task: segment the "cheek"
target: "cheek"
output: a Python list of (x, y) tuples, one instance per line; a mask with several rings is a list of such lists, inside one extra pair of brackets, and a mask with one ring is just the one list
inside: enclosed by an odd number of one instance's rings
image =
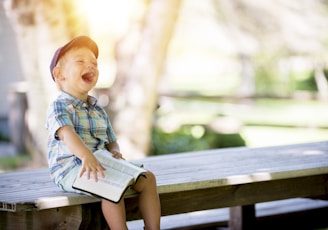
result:
[(99, 70), (97, 69), (95, 73), (96, 73), (96, 80), (98, 80), (99, 76)]
[(67, 66), (66, 65), (63, 69), (62, 67), (60, 73), (61, 77), (66, 78), (73, 74), (74, 73), (72, 68), (71, 68)]

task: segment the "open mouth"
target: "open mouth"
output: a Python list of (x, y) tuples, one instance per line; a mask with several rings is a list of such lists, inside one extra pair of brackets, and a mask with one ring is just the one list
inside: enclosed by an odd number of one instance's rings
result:
[(88, 83), (93, 82), (93, 80), (95, 76), (96, 75), (92, 72), (86, 72), (88, 73), (84, 73), (82, 76), (83, 81), (88, 82)]

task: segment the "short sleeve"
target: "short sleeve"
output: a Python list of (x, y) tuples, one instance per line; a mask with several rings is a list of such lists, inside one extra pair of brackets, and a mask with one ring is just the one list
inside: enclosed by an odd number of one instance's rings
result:
[(62, 127), (65, 126), (73, 126), (72, 119), (69, 112), (71, 106), (73, 105), (66, 105), (66, 104), (59, 101), (55, 101), (49, 106), (46, 124), (46, 128), (50, 136), (51, 136), (56, 139), (58, 139), (57, 134), (57, 130)]
[(107, 120), (107, 135), (110, 143), (111, 142), (115, 142), (116, 140), (116, 136), (110, 121), (108, 117)]

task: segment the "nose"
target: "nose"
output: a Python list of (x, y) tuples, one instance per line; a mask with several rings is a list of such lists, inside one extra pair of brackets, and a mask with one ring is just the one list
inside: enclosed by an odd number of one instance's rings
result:
[(92, 62), (87, 62), (86, 64), (86, 68), (91, 69), (97, 69), (97, 64), (96, 64)]

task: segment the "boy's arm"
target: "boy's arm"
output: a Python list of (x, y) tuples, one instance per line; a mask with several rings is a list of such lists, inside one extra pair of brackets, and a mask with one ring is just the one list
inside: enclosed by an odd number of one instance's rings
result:
[(62, 126), (64, 127), (59, 128), (57, 132), (57, 134), (61, 140), (65, 142), (71, 152), (80, 159), (82, 160), (82, 168), (79, 175), (81, 177), (85, 171), (87, 173), (87, 177), (89, 180), (91, 172), (97, 183), (98, 179), (97, 173), (99, 173), (103, 177), (105, 176), (103, 171), (105, 170), (105, 169), (95, 157), (88, 147), (87, 147), (75, 131), (73, 127), (71, 126)]
[(106, 149), (113, 154), (113, 157), (118, 158), (123, 158), (122, 154), (120, 153), (120, 149), (118, 144), (115, 140), (114, 142), (111, 142), (106, 145)]

